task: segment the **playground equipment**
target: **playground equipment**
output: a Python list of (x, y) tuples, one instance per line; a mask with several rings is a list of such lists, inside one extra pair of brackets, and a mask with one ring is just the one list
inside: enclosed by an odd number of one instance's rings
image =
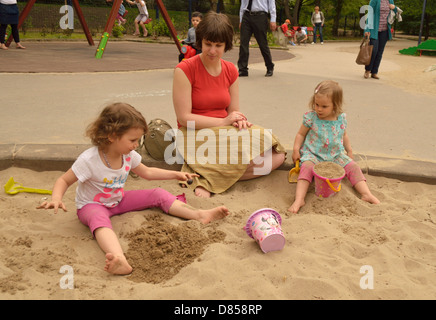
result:
[(421, 43), (417, 46), (406, 48), (398, 51), (402, 54), (409, 55), (422, 56), (423, 52), (429, 54), (427, 55), (435, 56), (436, 54), (436, 40), (430, 39)]
[(196, 55), (197, 51), (192, 46), (188, 45), (183, 45), (181, 48), (181, 53), (185, 54), (183, 59), (188, 59)]
[[(102, 36), (95, 55), (96, 58), (102, 58), (111, 31), (117, 16), (122, 0), (113, 0), (113, 5)], [(177, 37), (177, 33), (174, 26), (162, 1), (163, 0), (155, 0), (155, 1), (170, 31), (172, 37), (179, 51), (182, 52), (181, 46)], [(73, 7), (78, 17), (88, 42), (90, 46), (95, 45), (84, 17), (78, 0), (72, 0)], [(36, 1), (37, 0), (29, 0), (24, 8), (21, 12), (19, 18), (18, 29), (22, 26)], [(12, 41), (12, 35), (9, 35), (5, 44), (9, 47), (9, 46)]]
[[(98, 47), (96, 51), (95, 57), (98, 59), (102, 58), (104, 52), (106, 47), (109, 36), (118, 13), (122, 0), (114, 0), (112, 8), (102, 36)], [(165, 7), (162, 0), (155, 0), (155, 4), (156, 3), (170, 31), (172, 37), (179, 51), (179, 52), (183, 52), (181, 46), (177, 37), (177, 33)]]
[[(72, 0), (72, 2), (75, 12), (76, 12), (85, 34), (89, 45), (94, 45), (94, 42), (91, 36), (91, 34), (85, 20), (78, 0)], [(29, 0), (24, 8), (20, 14), (19, 18), (18, 27), (19, 28), (21, 27), (31, 10), (36, 1), (37, 0)], [(9, 36), (6, 42), (6, 46), (9, 47), (9, 46), (12, 41), (12, 35), (9, 35)]]

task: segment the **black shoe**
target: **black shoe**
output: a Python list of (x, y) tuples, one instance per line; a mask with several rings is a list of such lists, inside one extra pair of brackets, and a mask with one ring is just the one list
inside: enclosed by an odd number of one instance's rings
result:
[(239, 77), (248, 77), (248, 72), (246, 71), (239, 71)]
[(265, 77), (271, 77), (273, 74), (274, 69), (271, 69), (267, 70), (267, 71), (265, 75)]

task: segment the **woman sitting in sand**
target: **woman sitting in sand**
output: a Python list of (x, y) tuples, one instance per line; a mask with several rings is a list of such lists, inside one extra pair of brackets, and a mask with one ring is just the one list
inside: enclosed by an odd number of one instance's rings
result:
[(160, 188), (145, 190), (133, 190), (125, 191), (124, 186), (130, 171), (147, 180), (167, 180), (174, 179), (182, 181), (188, 181), (197, 175), (193, 174), (148, 167), (141, 163), (141, 157), (135, 150), (138, 146), (138, 141), (148, 130), (146, 122), (141, 113), (131, 106), (123, 103), (116, 103), (106, 107), (101, 113), (97, 120), (88, 127), (87, 134), (91, 139), (94, 146), (82, 153), (67, 172), (62, 175), (56, 182), (53, 189), (51, 202), (43, 202), (38, 208), (53, 208), (56, 214), (59, 208), (67, 211), (62, 199), (68, 187), (79, 180), (76, 195), (77, 214), (80, 221), (89, 227), (99, 245), (106, 255), (106, 271), (113, 274), (128, 274), (132, 272), (132, 268), (126, 259), (118, 239), (112, 228), (110, 219), (112, 216), (153, 207), (159, 207), (165, 212), (181, 218), (199, 221), (204, 224), (223, 218), (229, 214), (228, 208), (222, 206), (207, 210), (196, 209), (177, 199), (177, 197)]
[(380, 202), (371, 192), (366, 182), (366, 179), (357, 163), (353, 161), (353, 155), (350, 141), (346, 131), (347, 123), (345, 115), (342, 111), (343, 93), (342, 89), (337, 82), (329, 80), (320, 83), (316, 88), (309, 104), (311, 111), (306, 112), (303, 117), (303, 123), (295, 138), (292, 157), (295, 163), (298, 159), (302, 163), (298, 179), (296, 190), (295, 200), (289, 209), (290, 212), (297, 213), (301, 207), (305, 204), (304, 200), (313, 177), (312, 167), (319, 162), (330, 161), (344, 167), (347, 177), (355, 189), (362, 195), (361, 199), (370, 203), (377, 204)]
[[(210, 12), (205, 17), (198, 25), (196, 35), (197, 48), (201, 48), (203, 53), (183, 61), (175, 68), (173, 84), (173, 101), (181, 135), (177, 140), (179, 145), (178, 149), (185, 161), (181, 171), (196, 173), (201, 176), (194, 178), (193, 186), (196, 196), (205, 197), (210, 197), (211, 193), (222, 193), (239, 180), (247, 180), (267, 174), (281, 165), (285, 159), (285, 150), (274, 135), (262, 128), (251, 124), (240, 110), (239, 105), (239, 85), (238, 72), (233, 63), (222, 60), (224, 53), (232, 48), (234, 31), (227, 15)], [(230, 144), (230, 140), (238, 136), (248, 137), (249, 142), (248, 146)], [(195, 134), (195, 145), (190, 148), (188, 136), (190, 133)], [(209, 149), (205, 151), (204, 136), (207, 136)], [(228, 139), (221, 140), (223, 133), (228, 134)], [(204, 155), (206, 159), (199, 159), (199, 154)], [(232, 152), (236, 153), (232, 159)]]

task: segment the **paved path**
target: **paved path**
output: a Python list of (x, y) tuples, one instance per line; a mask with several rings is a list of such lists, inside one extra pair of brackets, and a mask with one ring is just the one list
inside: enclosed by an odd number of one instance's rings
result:
[[(436, 131), (432, 120), (436, 117), (436, 94), (416, 94), (391, 85), (383, 78), (383, 72), (389, 74), (403, 67), (389, 58), (399, 46), (404, 48), (415, 44), (403, 41), (388, 44), (380, 72), (381, 80), (363, 79), (363, 68), (354, 62), (358, 47), (357, 43), (338, 42), (312, 46), (290, 47), (289, 51), (273, 50), (276, 65), (273, 78), (264, 78), (265, 67), (257, 49), (252, 49), (249, 77), (240, 79), (240, 108), (252, 122), (271, 129), (281, 140), (287, 149), (291, 148), (309, 99), (317, 83), (325, 79), (338, 80), (344, 89), (349, 132), (354, 152), (362, 155), (404, 160), (436, 163)], [(84, 60), (97, 66), (102, 63), (133, 66), (154, 70), (108, 72), (48, 73), (0, 73), (2, 102), (0, 110), (0, 145), (4, 146), (2, 155), (8, 154), (11, 148), (16, 151), (16, 145), (81, 145), (89, 143), (83, 135), (85, 127), (108, 102), (124, 101), (138, 108), (148, 120), (158, 117), (164, 118), (175, 126), (176, 122), (171, 99), (172, 76), (176, 51), (168, 57), (168, 53), (175, 50), (174, 45), (158, 44), (142, 44), (139, 51), (143, 58), (138, 58), (138, 53), (130, 55), (129, 51), (120, 51), (121, 43), (113, 43), (102, 60), (97, 62), (94, 58)], [(26, 43), (29, 48), (26, 52), (10, 50), (6, 67), (1, 52), (2, 65), (0, 70), (25, 59), (25, 55), (32, 51), (33, 43)], [(224, 57), (236, 64), (238, 48), (234, 48)], [(50, 55), (59, 56), (61, 52), (47, 47), (44, 55), (48, 60)], [(60, 68), (59, 60), (53, 59), (52, 69)], [(76, 71), (83, 71), (80, 62), (74, 61)], [(88, 54), (94, 50), (87, 47)], [(80, 44), (75, 43), (71, 46), (75, 48)]]

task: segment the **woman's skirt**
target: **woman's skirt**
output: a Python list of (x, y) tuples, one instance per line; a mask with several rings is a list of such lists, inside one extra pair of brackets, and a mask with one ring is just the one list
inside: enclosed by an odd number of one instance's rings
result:
[(2, 4), (0, 2), (0, 24), (5, 24), (9, 25), (10, 24), (18, 24), (19, 18), (19, 10), (17, 4), (8, 5)]
[(194, 179), (190, 187), (195, 188), (200, 186), (213, 193), (221, 193), (227, 190), (239, 180), (246, 171), (249, 164), (252, 161), (257, 164), (264, 164), (256, 167), (254, 174), (260, 176), (269, 174), (272, 169), (268, 165), (267, 157), (272, 156), (272, 149), (279, 153), (286, 153), (285, 149), (280, 143), (277, 138), (271, 131), (254, 125), (250, 128), (245, 130), (238, 130), (231, 126), (219, 127), (215, 127), (197, 130), (181, 127), (178, 131), (176, 142), (178, 155), (183, 157), (184, 162), (181, 171), (198, 174), (200, 177)]

